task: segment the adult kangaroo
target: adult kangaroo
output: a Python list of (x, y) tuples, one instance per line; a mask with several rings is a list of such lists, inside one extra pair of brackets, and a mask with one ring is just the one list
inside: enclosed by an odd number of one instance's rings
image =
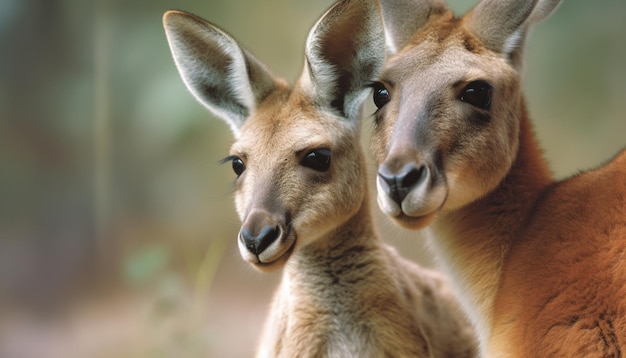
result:
[(234, 187), (236, 209), (243, 223), (237, 241), (242, 258), (261, 272), (285, 268), (266, 322), (256, 357), (286, 357), (475, 357), (477, 349), (474, 331), (441, 273), (425, 269), (403, 258), (379, 237), (374, 226), (367, 187), (365, 158), (360, 141), (361, 107), (369, 92), (368, 83), (381, 72), (385, 54), (385, 40), (379, 3), (368, 0), (344, 0), (333, 5), (310, 31), (305, 48), (305, 64), (302, 74), (293, 86), (274, 76), (233, 38), (214, 25), (189, 13), (170, 11), (164, 15), (164, 26), (176, 65), (187, 87), (201, 103), (230, 125), (236, 139), (225, 162), (230, 162), (237, 177)]
[(377, 107), (371, 147), (379, 167), (377, 180), (378, 202), (381, 209), (402, 227), (427, 230), (431, 245), (462, 296), (463, 305), (477, 327), (482, 353), (490, 357), (621, 357), (626, 347), (626, 151), (622, 152), (602, 166), (561, 181), (552, 178), (533, 133), (521, 89), (522, 55), (526, 35), (532, 24), (548, 16), (559, 5), (559, 0), (483, 0), (462, 17), (456, 18), (441, 0), (382, 0), (389, 49), (393, 52), (374, 88), (373, 100)]

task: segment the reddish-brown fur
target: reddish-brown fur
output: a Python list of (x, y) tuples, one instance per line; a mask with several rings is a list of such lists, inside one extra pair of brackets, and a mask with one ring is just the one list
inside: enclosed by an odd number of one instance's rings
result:
[[(380, 80), (391, 96), (378, 112), (371, 146), (383, 176), (401, 178), (406, 166), (429, 168), (423, 183), (419, 180), (399, 204), (385, 192), (391, 190), (379, 177), (379, 202), (382, 209), (404, 227), (418, 229), (426, 227), (432, 237), (431, 244), (462, 294), (464, 305), (478, 328), (483, 355), (493, 357), (620, 357), (626, 349), (626, 150), (604, 165), (561, 181), (553, 179), (536, 141), (521, 92), (521, 60), (525, 33), (532, 23), (548, 15), (559, 1), (484, 1), (462, 18), (457, 20), (440, 1), (415, 1), (433, 10), (418, 27), (413, 37), (401, 36), (403, 20), (392, 4), (401, 3), (409, 13), (412, 1), (382, 1), (386, 26), (406, 40), (394, 44), (398, 51), (389, 59)], [(464, 89), (478, 79), (493, 85), (491, 106), (484, 110), (460, 99)], [(513, 25), (499, 22), (501, 18), (511, 19)], [(509, 11), (507, 16), (497, 17), (498, 11)]]

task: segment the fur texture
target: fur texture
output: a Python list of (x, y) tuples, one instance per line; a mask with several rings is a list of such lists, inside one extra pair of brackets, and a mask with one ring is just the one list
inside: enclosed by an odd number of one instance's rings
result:
[[(626, 161), (626, 152), (619, 153), (610, 163), (559, 182), (552, 178), (534, 136), (521, 91), (521, 54), (526, 33), (531, 24), (548, 16), (558, 6), (559, 0), (519, 1), (483, 0), (465, 16), (457, 18), (450, 12), (432, 12), (428, 19), (387, 63), (377, 88), (384, 88), (390, 94), (377, 113), (371, 148), (379, 164), (379, 201), (381, 208), (399, 224), (412, 229), (428, 228), (432, 246), (462, 297), (462, 304), (477, 327), (482, 355), (490, 357), (620, 357), (626, 349)], [(383, 0), (383, 13), (388, 5), (402, 0)], [(422, 175), (410, 178), (408, 168)]]
[[(474, 333), (446, 281), (441, 275), (403, 259), (377, 236), (370, 211), (364, 157), (360, 144), (359, 111), (369, 81), (380, 73), (384, 59), (384, 37), (379, 6), (371, 0), (340, 1), (324, 15), (311, 31), (307, 42), (305, 69), (293, 89), (263, 70), (252, 68), (262, 79), (243, 73), (233, 75), (232, 66), (223, 66), (208, 83), (225, 83), (236, 94), (231, 98), (211, 98), (220, 92), (204, 91), (206, 78), (193, 78), (185, 81), (193, 93), (201, 93), (203, 103), (227, 104), (215, 112), (231, 125), (237, 137), (229, 156), (238, 175), (235, 184), (235, 199), (242, 226), (238, 240), (241, 256), (258, 270), (269, 271), (284, 267), (283, 276), (266, 321), (257, 357), (474, 357), (477, 349)], [(181, 12), (167, 12), (164, 19), (168, 38), (184, 37), (176, 43), (197, 48), (181, 50), (178, 44), (171, 45), (175, 60), (187, 54), (220, 53), (209, 47), (216, 42), (220, 48), (239, 49), (236, 43), (226, 43), (224, 32), (203, 21), (189, 33), (185, 22), (199, 22), (198, 18)], [(177, 61), (181, 75), (210, 72), (195, 67), (216, 68), (212, 59)], [(237, 57), (221, 62), (257, 64), (244, 50), (230, 50), (225, 54)], [(249, 114), (241, 121), (229, 113), (233, 102), (243, 104)], [(261, 96), (254, 94), (255, 80), (272, 89)], [(249, 78), (250, 84), (239, 87), (242, 78)], [(254, 98), (247, 108), (241, 98)], [(221, 40), (205, 39), (216, 35)]]

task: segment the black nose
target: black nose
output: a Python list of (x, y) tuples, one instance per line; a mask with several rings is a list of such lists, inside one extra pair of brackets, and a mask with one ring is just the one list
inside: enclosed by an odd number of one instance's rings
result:
[(379, 170), (378, 175), (386, 185), (382, 185), (386, 194), (400, 205), (412, 189), (427, 179), (428, 171), (425, 165), (418, 166), (414, 164), (408, 164), (397, 173), (392, 173), (385, 167), (381, 167)]
[(281, 232), (280, 227), (264, 226), (255, 234), (249, 231), (246, 227), (242, 228), (240, 234), (240, 238), (244, 243), (247, 249), (253, 254), (258, 255), (262, 252), (279, 237)]

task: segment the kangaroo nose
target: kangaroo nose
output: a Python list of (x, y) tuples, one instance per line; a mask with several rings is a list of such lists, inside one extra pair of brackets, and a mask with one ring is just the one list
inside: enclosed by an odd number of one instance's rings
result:
[(415, 187), (426, 181), (428, 174), (428, 168), (424, 165), (418, 166), (412, 163), (405, 166), (397, 173), (393, 173), (384, 166), (379, 169), (378, 176), (382, 181), (382, 185), (381, 186), (387, 195), (392, 198), (399, 206), (411, 190)]
[(240, 238), (244, 243), (249, 252), (250, 252), (257, 256), (261, 253), (280, 236), (281, 232), (280, 227), (264, 226), (259, 231), (256, 235), (247, 228), (246, 227), (242, 228), (240, 234)]

